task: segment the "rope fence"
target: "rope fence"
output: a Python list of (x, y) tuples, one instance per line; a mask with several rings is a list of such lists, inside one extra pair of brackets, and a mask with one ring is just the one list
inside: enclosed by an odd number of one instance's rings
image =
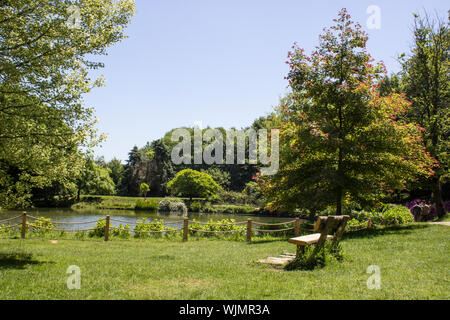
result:
[[(162, 223), (157, 221), (155, 222), (133, 222), (112, 218), (109, 215), (104, 218), (92, 221), (72, 222), (59, 222), (32, 216), (25, 212), (21, 215), (6, 219), (0, 220), (0, 225), (0, 230), (10, 230), (20, 226), (21, 238), (25, 238), (28, 229), (64, 232), (93, 232), (98, 231), (105, 241), (109, 240), (110, 231), (119, 231), (140, 234), (153, 234), (172, 233), (181, 231), (182, 235), (183, 241), (187, 241), (189, 232), (197, 233), (212, 234), (246, 233), (247, 242), (251, 242), (254, 233), (274, 233), (290, 231), (294, 231), (295, 236), (299, 236), (301, 230), (308, 232), (311, 231), (307, 223), (302, 225), (299, 218), (285, 222), (275, 223), (264, 223), (247, 219), (247, 221), (215, 222), (201, 222), (185, 218), (182, 220), (171, 221)], [(104, 222), (104, 225), (80, 229), (74, 229), (54, 228), (54, 225), (83, 225), (100, 222)], [(350, 231), (354, 231), (366, 228), (377, 227), (378, 225), (373, 224), (370, 219), (364, 224), (348, 226)], [(138, 226), (155, 226), (162, 225), (162, 230), (139, 230)], [(238, 227), (238, 228), (227, 230), (212, 230), (202, 229), (206, 226), (219, 227)], [(111, 221), (123, 223), (137, 226), (131, 229), (122, 225), (111, 225)], [(183, 228), (178, 228), (166, 227), (166, 225), (173, 224), (179, 224), (183, 221)], [(22, 219), (21, 223), (6, 225), (1, 223), (12, 221)], [(260, 227), (279, 227), (276, 229), (266, 229)], [(44, 225), (36, 224), (40, 222)], [(292, 227), (287, 226), (293, 224)], [(280, 227), (285, 225), (285, 228)]]

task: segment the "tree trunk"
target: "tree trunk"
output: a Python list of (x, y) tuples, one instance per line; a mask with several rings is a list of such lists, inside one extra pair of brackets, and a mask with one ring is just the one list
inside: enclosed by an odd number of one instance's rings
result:
[(438, 218), (442, 218), (446, 213), (444, 208), (442, 199), (440, 181), (439, 177), (437, 177), (433, 179), (433, 197), (436, 209), (436, 211)]
[(342, 187), (338, 187), (337, 193), (336, 196), (337, 196), (336, 203), (336, 215), (342, 215)]
[(81, 201), (80, 200), (81, 196), (80, 198), (81, 194), (81, 189), (79, 188), (77, 192), (77, 201)]

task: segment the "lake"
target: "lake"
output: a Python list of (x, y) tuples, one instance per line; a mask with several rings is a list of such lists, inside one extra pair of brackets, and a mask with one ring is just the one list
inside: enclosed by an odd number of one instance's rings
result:
[[(74, 225), (70, 224), (59, 226), (56, 228), (73, 229), (86, 229), (95, 226), (95, 222), (89, 221), (95, 221), (108, 215), (113, 219), (121, 220), (126, 222), (111, 221), (111, 225), (114, 226), (119, 224), (136, 223), (138, 219), (147, 218), (147, 220), (162, 219), (166, 222), (175, 222), (169, 226), (173, 227), (182, 228), (184, 216), (181, 214), (171, 213), (125, 210), (112, 210), (104, 209), (75, 211), (71, 209), (49, 208), (37, 208), (39, 209), (15, 210), (6, 210), (0, 212), (0, 226), (2, 224), (1, 220), (11, 218), (20, 215), (25, 211), (30, 215), (36, 217), (41, 217), (50, 218), (56, 222), (72, 223), (77, 222), (91, 222), (80, 225)], [(215, 220), (228, 219), (234, 219), (237, 221), (245, 221), (249, 218), (259, 222), (272, 223), (288, 221), (292, 221), (294, 218), (265, 217), (241, 214), (215, 213), (193, 213), (189, 212), (188, 217), (190, 220), (195, 219), (199, 221), (205, 222), (211, 219)], [(16, 220), (5, 222), (5, 224), (16, 224), (21, 222), (21, 218)]]

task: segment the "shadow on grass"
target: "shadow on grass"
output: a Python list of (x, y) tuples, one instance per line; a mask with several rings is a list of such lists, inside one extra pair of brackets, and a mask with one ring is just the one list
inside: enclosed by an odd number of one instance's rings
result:
[(395, 234), (409, 234), (416, 230), (423, 229), (430, 227), (430, 225), (424, 224), (409, 224), (411, 225), (402, 226), (396, 225), (398, 226), (393, 226), (378, 228), (365, 229), (357, 231), (348, 232), (344, 233), (343, 238), (344, 239), (367, 238), (375, 237), (379, 236)]
[(34, 259), (33, 258), (31, 253), (13, 252), (0, 252), (0, 270), (7, 269), (25, 269), (26, 266), (39, 264), (47, 263), (49, 262), (41, 262)]

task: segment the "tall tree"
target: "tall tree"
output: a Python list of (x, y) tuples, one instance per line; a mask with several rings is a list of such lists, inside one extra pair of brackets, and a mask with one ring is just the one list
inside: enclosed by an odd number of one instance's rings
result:
[(363, 204), (368, 204), (383, 196), (383, 192), (402, 188), (407, 180), (419, 174), (432, 174), (430, 167), (432, 160), (420, 143), (419, 127), (404, 121), (401, 117), (410, 104), (399, 94), (391, 94), (383, 97), (378, 94), (378, 81), (385, 73), (383, 64), (372, 64), (373, 59), (366, 50), (367, 35), (361, 30), (361, 26), (352, 22), (347, 11), (342, 9), (334, 25), (320, 36), (320, 44), (309, 57), (296, 45), (289, 54), (290, 71), (288, 77), (291, 90), (282, 107), (285, 121), (280, 130), (280, 169), (276, 175), (259, 178), (265, 192), (270, 201), (269, 208), (280, 210), (288, 210), (300, 207), (317, 210), (334, 203), (338, 215), (342, 213), (343, 199), (348, 197)]
[(438, 165), (435, 169), (435, 174), (428, 179), (429, 184), (436, 207), (438, 216), (441, 217), (445, 215), (442, 198), (441, 185), (444, 179), (449, 177), (450, 160), (449, 156), (450, 140), (450, 112), (449, 59), (450, 37), (448, 23), (440, 20), (433, 21), (425, 13), (425, 18), (415, 15), (414, 32), (414, 45), (410, 56), (403, 60), (403, 84), (407, 97), (413, 104), (408, 114), (409, 118), (421, 125), (425, 129), (422, 134), (426, 147), (430, 154), (438, 160)]
[(92, 60), (96, 56), (105, 54), (108, 47), (124, 38), (124, 30), (134, 13), (134, 2), (130, 0), (93, 0), (77, 1), (55, 0), (2, 0), (0, 4), (0, 206), (5, 207), (27, 206), (33, 188), (44, 188), (55, 183), (69, 183), (82, 167), (82, 158), (78, 151), (80, 146), (90, 148), (98, 141), (94, 126), (93, 109), (84, 105), (82, 97), (93, 88), (102, 84), (102, 79), (89, 79), (89, 69), (102, 67), (102, 63)]
[(141, 150), (135, 145), (129, 153), (129, 158), (126, 163), (124, 167), (123, 175), (119, 189), (119, 195), (138, 196), (140, 191), (139, 188), (140, 183), (145, 182), (146, 175), (147, 171), (147, 158), (146, 153)]
[(168, 148), (164, 143), (162, 139), (152, 141), (151, 145), (151, 149), (148, 153), (149, 158), (150, 158), (147, 175), (147, 181), (150, 181), (150, 189), (157, 195), (168, 195), (167, 183), (173, 178), (174, 172), (170, 152)]

